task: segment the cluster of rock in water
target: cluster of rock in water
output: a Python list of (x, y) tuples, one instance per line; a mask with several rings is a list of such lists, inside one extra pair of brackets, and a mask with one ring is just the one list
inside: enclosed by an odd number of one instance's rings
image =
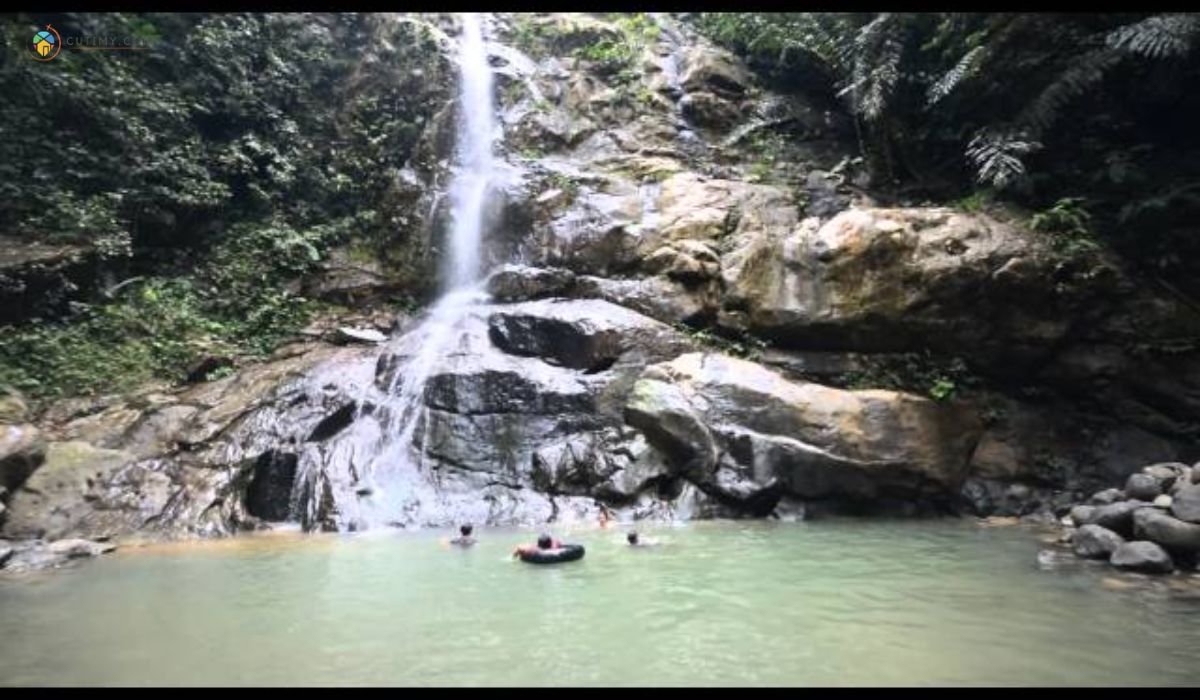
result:
[(1111, 488), (1095, 493), (1087, 503), (1073, 507), (1063, 521), (1070, 528), (1065, 536), (1075, 554), (1081, 558), (1105, 560), (1118, 569), (1155, 574), (1169, 573), (1178, 569), (1193, 570), (1200, 561), (1200, 463), (1190, 467), (1180, 462), (1148, 465), (1129, 477), (1123, 489)]

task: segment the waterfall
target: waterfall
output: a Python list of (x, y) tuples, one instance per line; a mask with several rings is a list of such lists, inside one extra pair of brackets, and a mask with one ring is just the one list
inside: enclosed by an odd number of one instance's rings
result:
[(483, 38), (480, 17), (473, 13), (464, 13), (460, 62), (460, 128), (458, 132), (458, 168), (451, 185), (452, 219), (446, 277), (450, 292), (474, 283), (479, 273), (481, 237), (485, 222), (484, 213), (489, 187), (495, 176), (493, 150), (497, 131), (491, 71)]
[(487, 203), (498, 178), (494, 150), (499, 133), (492, 77), (480, 14), (463, 12), (459, 62), (459, 117), (454, 168), (449, 188), (450, 218), (442, 262), (442, 294), (418, 325), (390, 343), (389, 352), (407, 358), (383, 393), (370, 387), (371, 396), (361, 399), (357, 415), (361, 416), (368, 397), (376, 406), (377, 428), (363, 429), (361, 438), (349, 442), (345, 452), (325, 458), (345, 462), (357, 477), (348, 494), (342, 486), (339, 501), (358, 504), (345, 516), (351, 517), (351, 529), (374, 528), (389, 524), (410, 507), (412, 494), (424, 480), (424, 445), (413, 445), (415, 433), (426, 412), (424, 394), (428, 380), (454, 355), (461, 338), (460, 326), (475, 304), (485, 298), (479, 289), (482, 259), (480, 246), (488, 228)]

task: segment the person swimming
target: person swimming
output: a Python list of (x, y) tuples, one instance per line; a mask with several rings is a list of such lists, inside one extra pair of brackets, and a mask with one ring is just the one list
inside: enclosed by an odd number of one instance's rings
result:
[(527, 544), (518, 545), (513, 553), (512, 557), (518, 557), (524, 552), (534, 552), (540, 550), (556, 550), (562, 548), (562, 543), (552, 537), (548, 534), (543, 533), (539, 537), (535, 545)]
[(472, 537), (473, 527), (470, 523), (464, 524), (460, 527), (460, 536), (451, 540), (449, 544), (466, 547), (475, 545), (478, 541)]
[(638, 533), (635, 530), (628, 533), (626, 538), (629, 545), (633, 547), (643, 547), (656, 546), (660, 543), (656, 540), (641, 540)]

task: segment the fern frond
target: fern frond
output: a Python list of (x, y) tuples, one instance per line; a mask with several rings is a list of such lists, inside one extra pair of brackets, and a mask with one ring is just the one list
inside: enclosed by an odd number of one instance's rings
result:
[(1101, 47), (1084, 53), (1078, 57), (1048, 86), (1029, 104), (1017, 118), (1017, 123), (1038, 132), (1045, 131), (1055, 122), (1061, 111), (1066, 105), (1101, 81), (1109, 69), (1118, 63), (1122, 57), (1118, 52), (1106, 47)]
[(900, 63), (904, 47), (901, 38), (902, 22), (897, 15), (883, 13), (863, 27), (855, 38), (855, 49), (853, 79), (854, 108), (870, 121), (877, 120), (885, 111), (890, 97), (901, 76)]
[(927, 92), (927, 105), (935, 104), (952, 92), (962, 81), (977, 70), (981, 59), (985, 51), (986, 46), (977, 46), (969, 51), (958, 61), (956, 65), (930, 86)]
[(1153, 16), (1141, 21), (1115, 29), (1106, 36), (1106, 42), (1109, 47), (1130, 52), (1154, 59), (1185, 55), (1193, 49), (1197, 37), (1200, 33), (1200, 18), (1193, 14), (1164, 14)]
[(968, 145), (966, 155), (976, 169), (976, 177), (979, 182), (1001, 188), (1008, 186), (1026, 173), (1026, 167), (1021, 157), (1039, 149), (1041, 144), (1028, 138), (1022, 134), (1010, 132), (994, 132), (986, 129), (977, 132)]

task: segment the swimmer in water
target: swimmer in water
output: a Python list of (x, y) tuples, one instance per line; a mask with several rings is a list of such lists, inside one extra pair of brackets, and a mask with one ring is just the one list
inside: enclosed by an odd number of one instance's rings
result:
[(518, 546), (514, 551), (512, 557), (518, 557), (523, 552), (531, 552), (539, 550), (552, 550), (559, 549), (563, 546), (561, 542), (553, 538), (548, 534), (541, 534), (538, 539), (536, 545), (524, 544)]
[(635, 530), (628, 533), (626, 538), (629, 545), (633, 547), (647, 547), (656, 546), (660, 544), (657, 540), (641, 540), (637, 532)]
[(460, 536), (451, 540), (450, 544), (463, 547), (468, 547), (476, 544), (477, 540), (471, 536), (473, 531), (473, 527), (470, 523), (460, 526)]

